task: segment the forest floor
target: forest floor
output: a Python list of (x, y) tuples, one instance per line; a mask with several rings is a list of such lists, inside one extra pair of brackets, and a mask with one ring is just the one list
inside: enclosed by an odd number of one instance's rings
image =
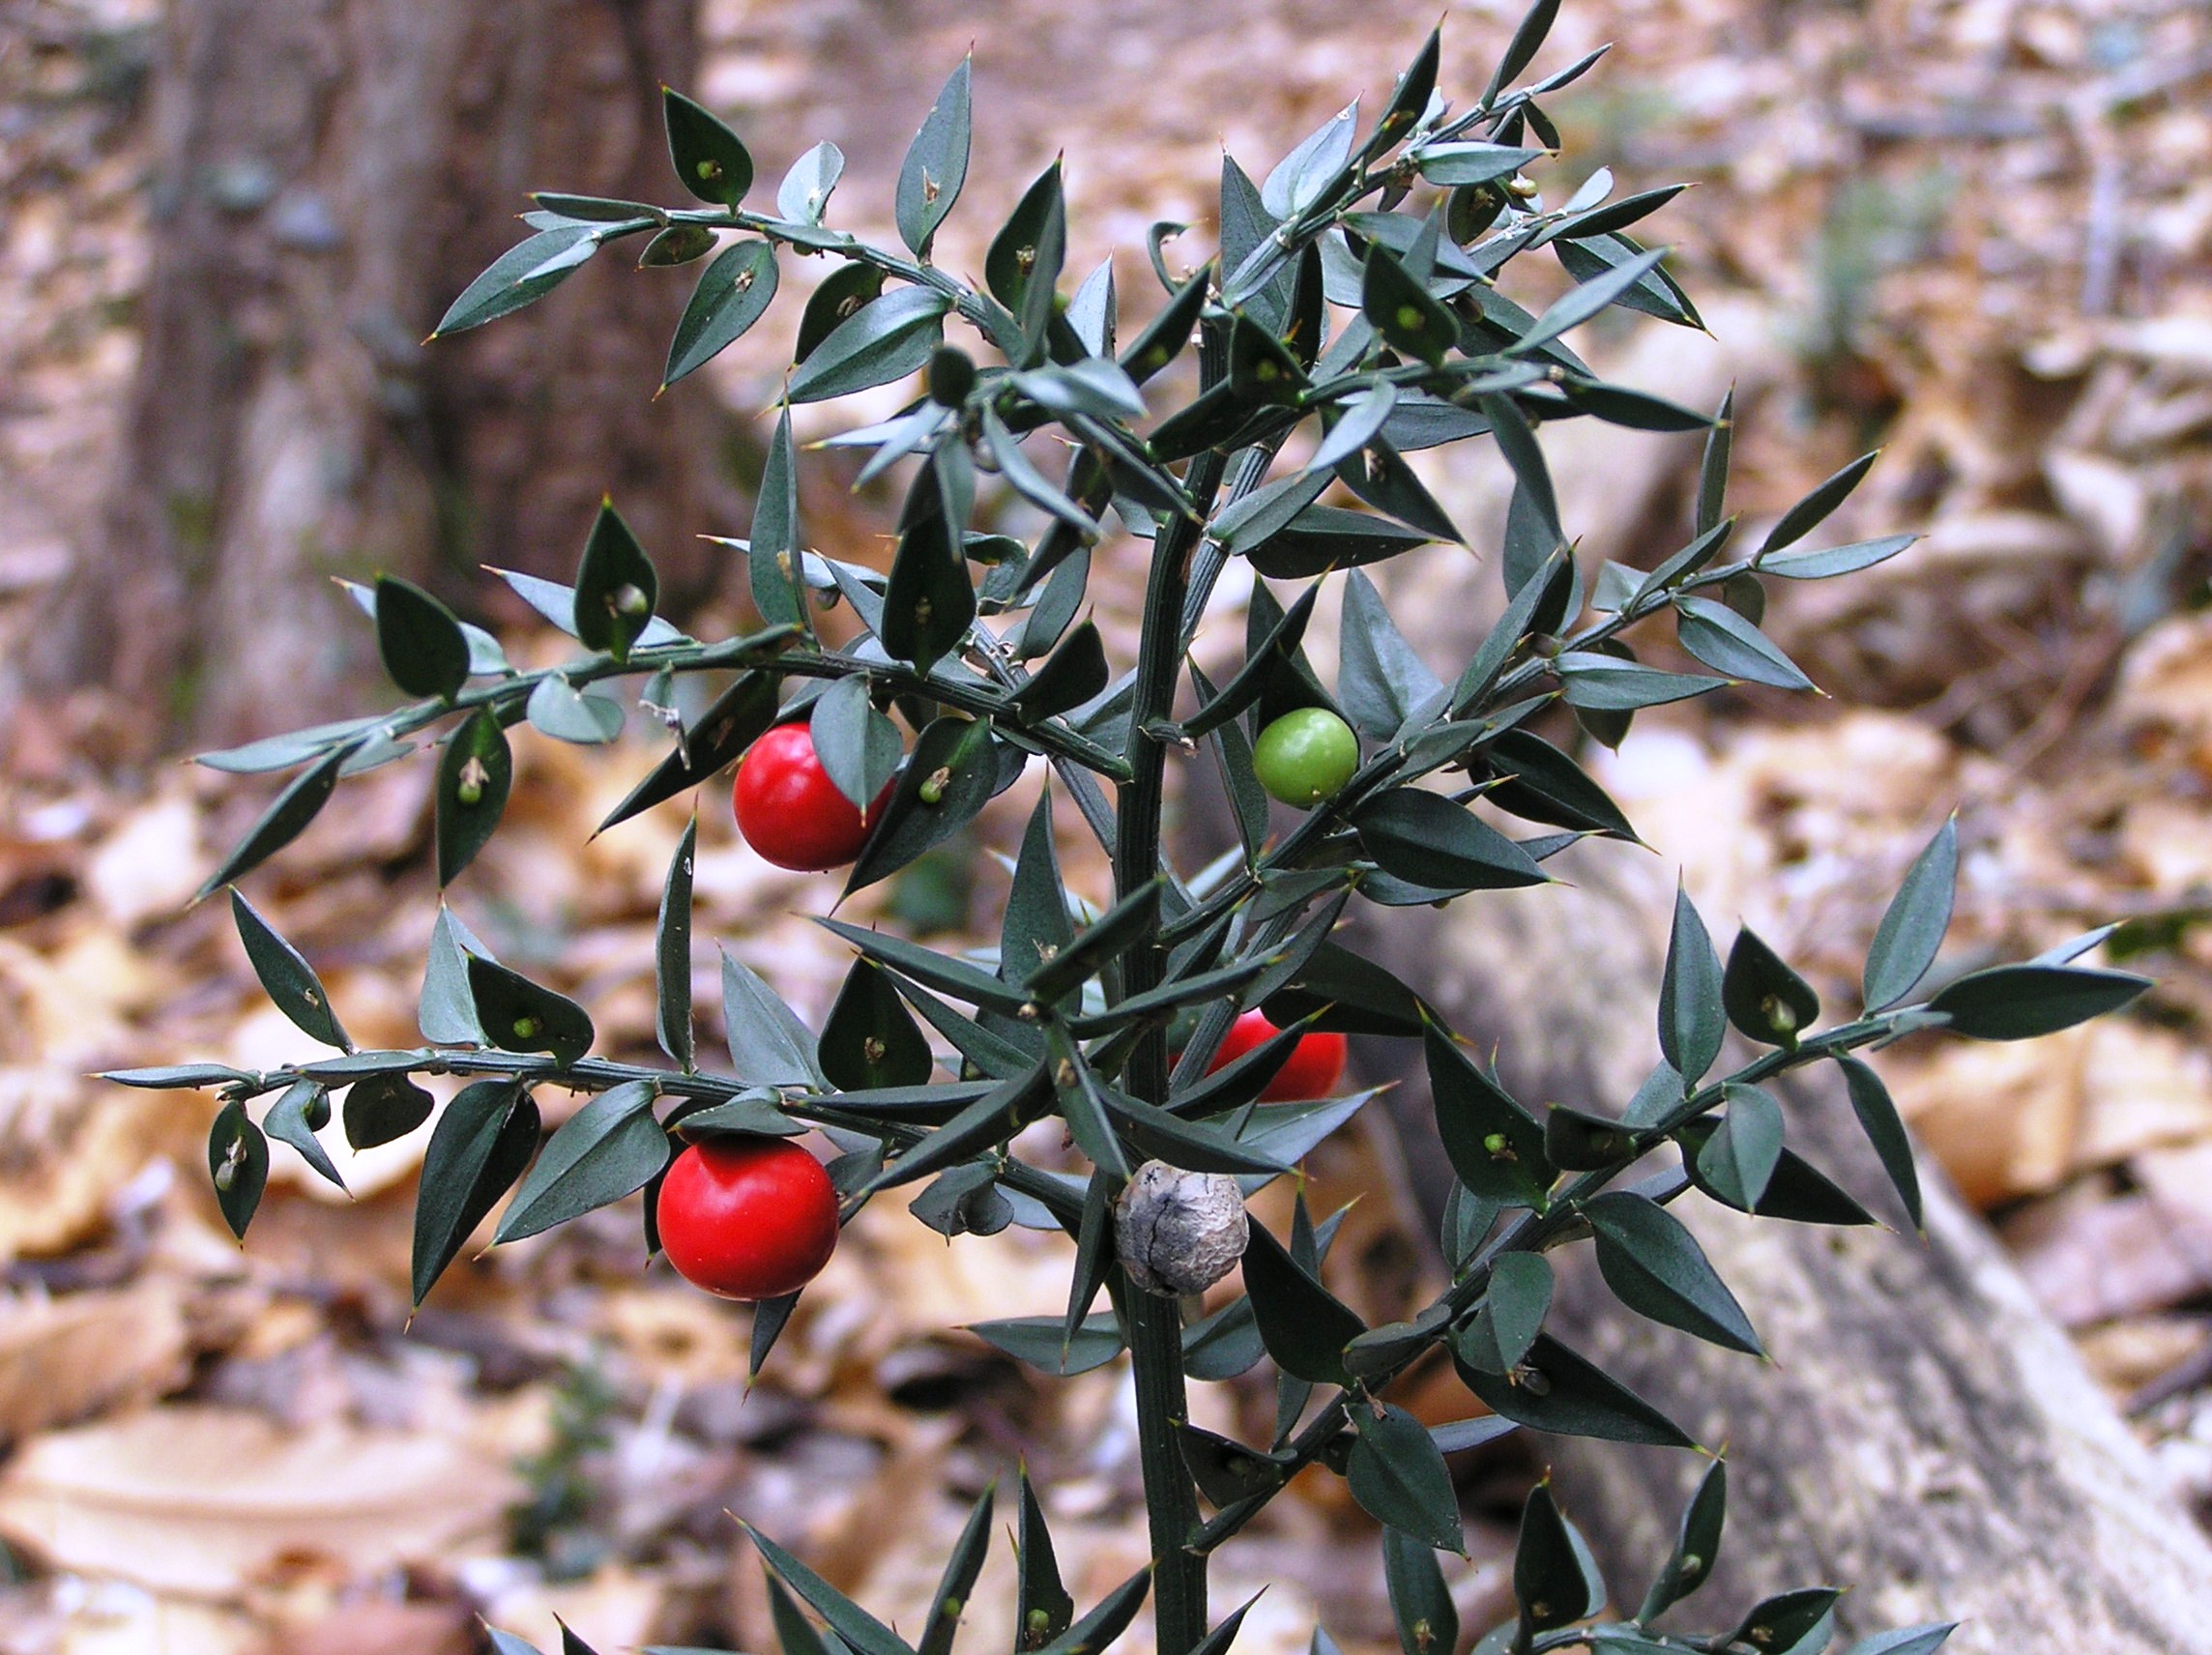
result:
[[(1716, 922), (1749, 921), (1845, 1006), (1884, 895), (1951, 808), (1966, 851), (1947, 970), (2125, 920), (2108, 950), (2161, 979), (2130, 1016), (2029, 1046), (1903, 1045), (1881, 1063), (1930, 1152), (2000, 1231), (2034, 1289), (2197, 1507), (2212, 1511), (2212, 14), (2181, 0), (1881, 0), (1854, 9), (1734, 0), (1575, 0), (1539, 69), (1612, 40), (1616, 59), (1557, 102), (1559, 192), (1609, 165), (1620, 190), (1694, 181), (1663, 221), (1715, 336), (1624, 328), (1593, 346), (1629, 384), (1739, 390), (1733, 507), (1758, 525), (1869, 445), (1886, 451), (1839, 537), (1922, 527), (1927, 540), (1873, 575), (1776, 595), (1772, 628), (1830, 699), (1738, 693), (1643, 725), (1602, 773)], [(766, 1600), (725, 1511), (742, 1512), (872, 1605), (918, 1601), (975, 1490), (1020, 1449), (1042, 1483), (1079, 1597), (1143, 1560), (1133, 1425), (1118, 1369), (1040, 1382), (953, 1328), (983, 1318), (1058, 1311), (1067, 1249), (1029, 1232), (949, 1244), (876, 1203), (750, 1387), (745, 1317), (644, 1270), (628, 1206), (463, 1263), (406, 1326), (411, 1184), (425, 1134), (341, 1162), (348, 1200), (282, 1152), (249, 1248), (231, 1243), (205, 1187), (206, 1102), (90, 1083), (93, 1068), (201, 1056), (255, 1067), (295, 1057), (300, 1039), (258, 995), (219, 906), (181, 910), (263, 794), (201, 769), (112, 764), (131, 713), (88, 699), (17, 712), (0, 816), (0, 1506), (15, 1584), (0, 1589), (0, 1650), (278, 1655), (468, 1650), (478, 1611), (547, 1646), (557, 1612), (603, 1650), (654, 1640), (767, 1647)], [(1190, 220), (1171, 258), (1202, 259), (1221, 149), (1258, 173), (1354, 91), (1380, 95), (1436, 17), (1437, 4), (1117, 4), (710, 0), (705, 98), (754, 136), (765, 176), (824, 135), (853, 157), (840, 205), (880, 220), (904, 141), (960, 52), (976, 46), (976, 160), (942, 257), (967, 269), (1022, 183), (1065, 148), (1077, 270), (1113, 252), (1125, 305), (1142, 314), (1150, 220)], [(146, 250), (144, 89), (155, 0), (0, 0), (0, 629), (34, 627), (110, 473)], [(504, 833), (454, 899), (472, 927), (590, 1003), (609, 1050), (652, 1046), (651, 928), (681, 816), (671, 807), (586, 842), (653, 751), (642, 718), (611, 755), (526, 741)], [(412, 1044), (421, 956), (434, 912), (424, 773), (404, 764), (373, 772), (255, 884), (255, 899), (314, 960), (364, 1044)], [(1304, 1478), (1217, 1574), (1224, 1604), (1271, 1580), (1238, 1649), (1301, 1650), (1317, 1612), (1351, 1651), (1391, 1647), (1374, 1551), (1333, 1479)], [(699, 925), (818, 1018), (844, 966), (801, 916), (827, 888), (754, 858), (711, 798), (700, 816)], [(1566, 508), (1593, 553), (1647, 563), (1657, 515), (1679, 510), (1697, 450), (1679, 438), (1566, 479)], [(1470, 1561), (1452, 1577), (1470, 1625), (1496, 1617), (1523, 1461), (1505, 1453), (1469, 1472)], [(913, 929), (961, 930), (1004, 880), (984, 852), (934, 861), (891, 887), (877, 911)], [(1348, 1298), (1382, 1303), (1428, 1255), (1405, 1202), (1370, 1200), (1339, 1252)], [(779, 372), (790, 321), (753, 335), (714, 369), (733, 419), (755, 417)], [(1463, 92), (1518, 10), (1491, 0), (1449, 8), (1446, 84)], [(1356, 1140), (1316, 1167), (1317, 1200), (1392, 1180), (1384, 1147)], [(1481, 552), (1499, 499), (1481, 468), (1437, 479)], [(817, 536), (879, 535), (878, 502), (808, 498)], [(961, 1647), (1007, 1647), (1000, 1550)], [(1230, 1384), (1204, 1403), (1224, 1430), (1266, 1401)], [(1009, 808), (985, 817), (982, 841), (1009, 844)], [(1132, 598), (1098, 591), (1110, 634)]]

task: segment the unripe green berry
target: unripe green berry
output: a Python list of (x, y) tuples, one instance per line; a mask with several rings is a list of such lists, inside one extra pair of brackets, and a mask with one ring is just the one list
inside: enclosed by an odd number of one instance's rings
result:
[(1254, 764), (1260, 785), (1273, 798), (1300, 808), (1310, 808), (1339, 792), (1358, 769), (1359, 752), (1356, 737), (1343, 718), (1324, 708), (1309, 707), (1295, 710), (1270, 722), (1261, 733), (1254, 748)]

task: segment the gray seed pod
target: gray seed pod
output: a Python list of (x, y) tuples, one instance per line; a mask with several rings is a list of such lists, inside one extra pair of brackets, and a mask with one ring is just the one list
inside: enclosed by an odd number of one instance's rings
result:
[(1118, 1205), (1116, 1235), (1118, 1256), (1131, 1281), (1145, 1292), (1174, 1298), (1200, 1292), (1226, 1275), (1247, 1247), (1248, 1226), (1238, 1183), (1231, 1175), (1192, 1173), (1153, 1159), (1139, 1167), (1126, 1186)]

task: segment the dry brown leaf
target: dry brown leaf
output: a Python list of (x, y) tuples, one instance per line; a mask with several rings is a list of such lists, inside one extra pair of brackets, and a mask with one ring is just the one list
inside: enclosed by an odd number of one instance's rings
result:
[(355, 1428), (331, 1420), (292, 1435), (257, 1414), (181, 1404), (151, 1408), (114, 1421), (49, 1434), (30, 1441), (0, 1475), (0, 1534), (58, 1568), (198, 1600), (232, 1600), (254, 1582), (304, 1558), (329, 1557), (356, 1578), (412, 1560), (430, 1560), (491, 1529), (519, 1488), (506, 1462), (451, 1437)]
[(2055, 1189), (2074, 1171), (2084, 1105), (2083, 1060), (2087, 1034), (2078, 1030), (2038, 1041), (2001, 1044), (1949, 1044), (1911, 1058), (1889, 1053), (1880, 1067), (1902, 1111), (1969, 1202), (1983, 1209), (2016, 1198)]
[(185, 1320), (178, 1286), (170, 1280), (150, 1279), (132, 1287), (110, 1292), (90, 1291), (52, 1300), (14, 1296), (0, 1302), (0, 1438), (10, 1442), (106, 1408), (152, 1400), (186, 1377), (188, 1356)]

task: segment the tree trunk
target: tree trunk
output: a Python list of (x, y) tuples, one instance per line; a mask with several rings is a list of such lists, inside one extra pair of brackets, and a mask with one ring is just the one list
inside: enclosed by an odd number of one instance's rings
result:
[[(1932, 1620), (1964, 1620), (1951, 1648), (1985, 1651), (2162, 1655), (2212, 1649), (2212, 1550), (1987, 1231), (1933, 1168), (1925, 1168), (1927, 1236), (1750, 1220), (1693, 1195), (1675, 1205), (1750, 1313), (1774, 1359), (1764, 1364), (1651, 1324), (1613, 1301), (1583, 1247), (1564, 1250), (1556, 1324), (1569, 1343), (1667, 1411), (1703, 1442), (1732, 1444), (1729, 1536), (1714, 1582), (1677, 1615), (1686, 1624), (1723, 1624), (1764, 1594), (1810, 1583), (1855, 1583), (1837, 1614), (1846, 1635)], [(1461, 1032), (1498, 1048), (1499, 1074), (1519, 1096), (1617, 1110), (1658, 1058), (1652, 1021), (1670, 891), (1658, 861), (1618, 846), (1586, 846), (1559, 858), (1565, 886), (1473, 899), (1420, 922), (1402, 910), (1364, 927), (1363, 948), (1423, 988)], [(1687, 1454), (1548, 1437), (1541, 1445), (1622, 1603), (1632, 1607), (1672, 1542), (1674, 1525), (1703, 1463)], [(1781, 1085), (1792, 1146), (1874, 1205), (1882, 1181), (1833, 1076), (1814, 1070)], [(1403, 1131), (1431, 1146), (1406, 1157), (1414, 1169), (1442, 1166), (1417, 1075), (1395, 1114)]]
[(471, 604), (480, 561), (567, 576), (602, 490), (613, 493), (680, 593), (705, 566), (694, 549), (713, 411), (704, 387), (649, 398), (687, 282), (636, 276), (612, 252), (536, 306), (476, 334), (420, 345), (452, 295), (523, 232), (514, 220), (532, 188), (657, 199), (674, 189), (659, 128), (657, 82), (688, 80), (696, 58), (694, 0), (173, 0), (167, 9), (156, 108), (155, 244), (143, 307), (141, 359), (101, 544), (87, 547), (31, 666), (46, 686), (102, 681), (145, 712), (150, 732), (225, 739), (324, 715), (373, 655), (372, 641), (328, 577), (401, 572)]

